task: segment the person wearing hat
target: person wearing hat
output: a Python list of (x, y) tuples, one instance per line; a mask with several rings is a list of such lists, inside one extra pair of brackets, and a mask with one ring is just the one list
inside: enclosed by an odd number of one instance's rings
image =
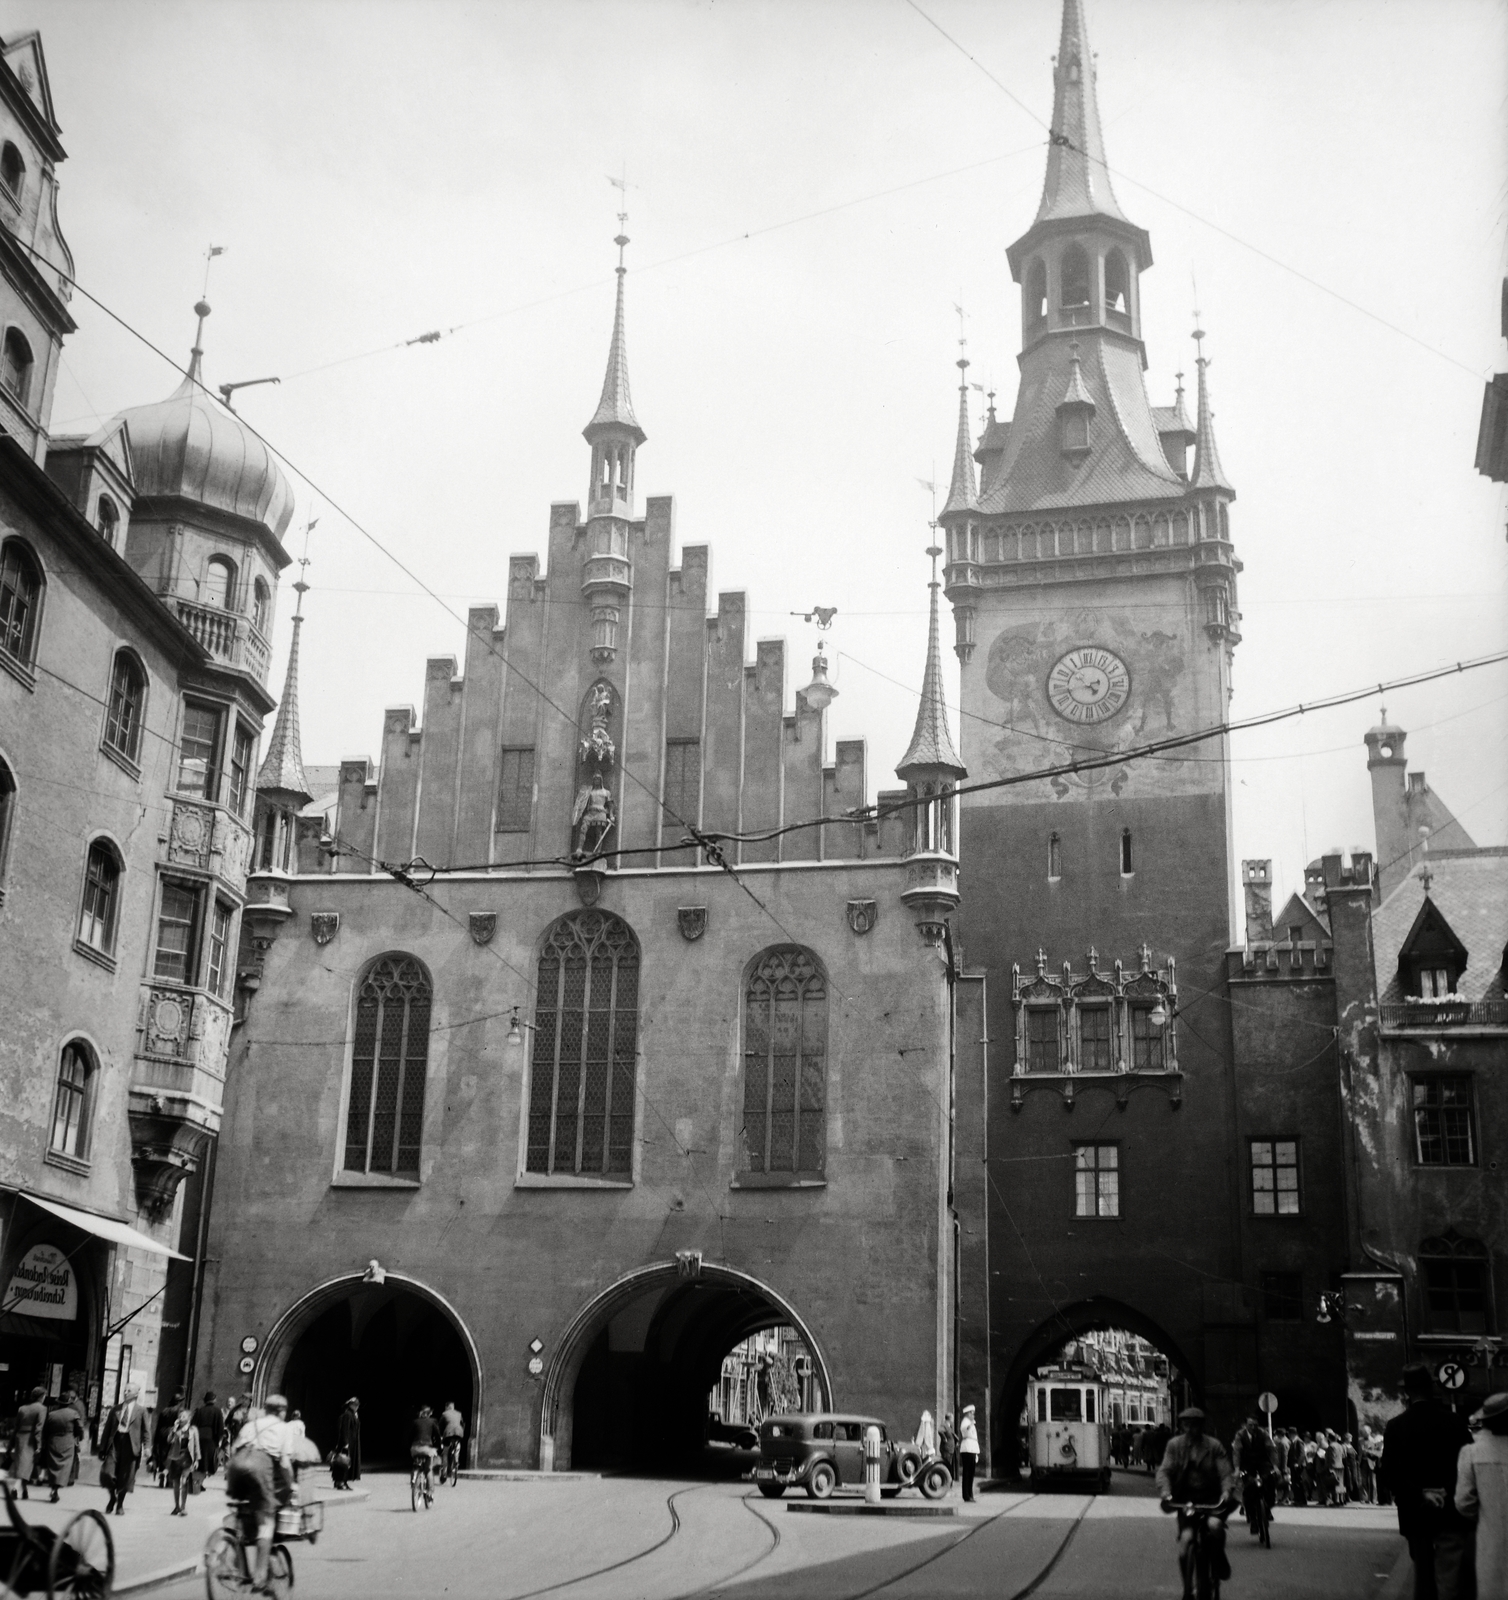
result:
[(1508, 1391), (1491, 1394), (1471, 1420), (1481, 1419), (1481, 1430), (1470, 1445), (1461, 1448), (1457, 1466), (1455, 1505), (1459, 1514), (1475, 1527), (1475, 1557), (1477, 1592), (1482, 1600), (1508, 1595)]
[(27, 1403), (19, 1407), (13, 1428), (11, 1458), (9, 1476), (20, 1483), (21, 1499), (29, 1499), (28, 1484), (33, 1476), (47, 1411), (45, 1387), (37, 1386), (32, 1389)]
[[(107, 1513), (124, 1515), (126, 1495), (134, 1489), (136, 1472), (149, 1438), (148, 1415), (139, 1402), (140, 1387), (130, 1383), (125, 1389), (120, 1403), (109, 1412), (100, 1434), (98, 1451), (105, 1464), (101, 1471), (101, 1481), (109, 1490)], [(107, 1480), (106, 1467), (110, 1474)]]
[(1222, 1582), (1230, 1578), (1231, 1570), (1225, 1552), (1225, 1520), (1239, 1505), (1233, 1465), (1223, 1443), (1205, 1433), (1205, 1412), (1197, 1407), (1188, 1407), (1178, 1414), (1182, 1432), (1169, 1440), (1156, 1476), (1164, 1514), (1178, 1513), (1179, 1566), (1184, 1575), (1185, 1593), (1192, 1593), (1192, 1574), (1188, 1572), (1188, 1557), (1193, 1538), (1193, 1518), (1181, 1508), (1186, 1504), (1217, 1508), (1205, 1514), (1207, 1539), (1214, 1552), (1214, 1570)]
[(361, 1430), (358, 1397), (349, 1398), (338, 1419), (336, 1447), (331, 1457), (332, 1482), (335, 1489), (346, 1490), (361, 1477)]
[(972, 1403), (963, 1408), (959, 1425), (958, 1448), (959, 1461), (962, 1475), (962, 1497), (965, 1502), (972, 1502), (974, 1498), (973, 1487), (980, 1451), (980, 1447), (975, 1418), (976, 1408)]
[(226, 1470), (226, 1498), (243, 1500), (256, 1522), (257, 1535), (254, 1583), (259, 1590), (267, 1585), (271, 1549), (278, 1505), (292, 1500), (293, 1488), (292, 1448), (294, 1437), (286, 1420), (287, 1399), (280, 1394), (268, 1395), (262, 1415), (251, 1415), (235, 1438)]
[(1471, 1445), (1471, 1434), (1459, 1416), (1436, 1397), (1431, 1369), (1423, 1363), (1411, 1363), (1402, 1370), (1402, 1385), (1408, 1401), (1407, 1409), (1387, 1423), (1378, 1474), (1379, 1482), (1391, 1491), (1397, 1510), (1399, 1532), (1407, 1541), (1414, 1568), (1416, 1600), (1464, 1600), (1471, 1592), (1470, 1569), (1471, 1529), (1455, 1506), (1457, 1462), (1463, 1447)]

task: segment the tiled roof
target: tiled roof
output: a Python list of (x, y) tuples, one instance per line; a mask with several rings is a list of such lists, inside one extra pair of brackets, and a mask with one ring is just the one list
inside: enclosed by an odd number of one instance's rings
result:
[(618, 269), (615, 316), (608, 361), (599, 404), (585, 431), (589, 435), (598, 426), (615, 424), (630, 429), (642, 444), (645, 436), (634, 415), (631, 398), (626, 353), (624, 302), (624, 284), (626, 269), (620, 265)]
[[(1504, 997), (1502, 964), (1508, 939), (1508, 847), (1490, 847), (1461, 852), (1431, 851), (1428, 858), (1429, 897), (1468, 952), (1468, 965), (1457, 986), (1463, 998), (1473, 1002)], [(1425, 888), (1417, 871), (1403, 880), (1374, 913), (1374, 939), (1379, 999), (1390, 1003), (1406, 998), (1398, 973), (1398, 956), (1425, 900)]]
[(258, 791), (281, 793), (307, 801), (311, 798), (308, 778), (302, 765), (298, 709), (298, 661), (302, 616), (295, 616), (283, 694), (279, 704), (272, 734), (255, 783)]
[[(1215, 440), (1207, 377), (1208, 359), (1201, 356), (1197, 359), (1198, 383), (1195, 462), (1190, 479), (1190, 488), (1217, 488), (1235, 492), (1224, 474)], [(1202, 333), (1196, 333), (1196, 339), (1203, 339)]]
[(924, 679), (914, 731), (905, 755), (895, 770), (904, 780), (916, 768), (939, 768), (961, 777), (968, 775), (951, 741), (943, 690), (938, 609), (939, 584), (934, 580), (930, 586), (930, 615), (928, 649)]
[(960, 384), (959, 412), (954, 461), (949, 494), (942, 513), (975, 509), (977, 505), (973, 456), (970, 449), (970, 431), (966, 375), (967, 361), (961, 359), (958, 364), (965, 377)]
[(1169, 407), (1153, 406), (1152, 411), (1154, 425), (1159, 435), (1174, 433), (1184, 434), (1191, 443), (1196, 438), (1196, 432), (1181, 403)]
[(1054, 108), (1044, 187), (1036, 222), (1093, 215), (1109, 216), (1126, 221), (1111, 188), (1097, 104), (1094, 62), (1085, 20), (1083, 0), (1064, 0), (1060, 45), (1054, 75)]

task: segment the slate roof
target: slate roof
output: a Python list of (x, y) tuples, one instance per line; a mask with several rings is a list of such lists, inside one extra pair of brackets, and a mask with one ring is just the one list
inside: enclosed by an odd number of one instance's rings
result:
[[(1502, 963), (1508, 939), (1508, 845), (1455, 852), (1430, 850), (1428, 861), (1430, 880), (1429, 897), (1468, 952), (1468, 964), (1457, 985), (1462, 998), (1472, 1002), (1504, 998)], [(1373, 925), (1379, 998), (1384, 1003), (1402, 1001), (1406, 996), (1398, 974), (1398, 957), (1425, 900), (1425, 888), (1417, 871), (1405, 878), (1374, 913)]]
[[(1190, 478), (1190, 487), (1194, 489), (1215, 488), (1235, 492), (1224, 474), (1215, 440), (1207, 377), (1208, 359), (1201, 355), (1197, 360), (1198, 377), (1195, 461)], [(1204, 334), (1196, 332), (1195, 338), (1202, 340)]]
[(1189, 442), (1193, 442), (1196, 437), (1196, 431), (1188, 417), (1180, 399), (1173, 407), (1153, 406), (1152, 411), (1154, 426), (1160, 436), (1171, 433), (1184, 434)]
[(927, 659), (919, 707), (912, 737), (904, 757), (895, 770), (904, 781), (913, 770), (923, 768), (942, 769), (962, 778), (968, 774), (955, 750), (949, 730), (943, 688), (940, 642), (938, 593), (940, 585), (934, 580), (930, 585), (930, 615)]
[(1113, 193), (1106, 161), (1094, 82), (1094, 57), (1089, 43), (1083, 0), (1064, 0), (1060, 45), (1054, 75), (1053, 140), (1049, 146), (1044, 188), (1035, 223), (1058, 219), (1100, 215), (1127, 221)]
[(589, 439), (593, 430), (604, 425), (617, 425), (628, 428), (642, 444), (646, 436), (635, 419), (631, 399), (626, 352), (624, 301), (624, 283), (627, 269), (620, 265), (617, 269), (617, 282), (615, 316), (608, 361), (601, 395), (597, 409), (584, 431)]
[(302, 616), (295, 616), (283, 694), (277, 710), (273, 731), (255, 783), (258, 791), (285, 794), (308, 802), (312, 797), (301, 757), (298, 705), (298, 661)]
[(958, 364), (966, 376), (960, 384), (959, 417), (950, 489), (943, 513), (976, 509), (977, 503), (973, 457), (970, 448), (970, 432), (966, 375), (967, 361), (961, 360)]

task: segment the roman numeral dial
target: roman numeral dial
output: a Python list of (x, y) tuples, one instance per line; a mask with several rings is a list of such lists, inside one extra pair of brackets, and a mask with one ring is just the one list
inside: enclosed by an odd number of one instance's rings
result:
[(1078, 725), (1092, 725), (1104, 722), (1116, 715), (1128, 702), (1131, 683), (1129, 669), (1111, 650), (1086, 645), (1070, 650), (1057, 661), (1048, 675), (1046, 687), (1048, 699), (1059, 716)]

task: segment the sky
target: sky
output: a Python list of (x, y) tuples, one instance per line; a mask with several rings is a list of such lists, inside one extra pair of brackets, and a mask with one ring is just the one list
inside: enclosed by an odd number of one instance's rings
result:
[[(465, 3), (0, 0), (0, 33), (40, 26), (65, 147), (59, 214), (84, 288), (181, 365), (212, 244), (205, 381), (282, 378), (238, 395), (238, 408), (297, 468), (292, 554), (313, 516), (300, 703), (306, 762), (378, 753), (383, 707), (420, 701), (426, 657), (462, 652), (466, 606), (502, 600), (509, 554), (545, 550), (550, 502), (584, 498), (589, 454), (580, 434), (598, 399), (611, 324), (618, 176), (627, 176), (629, 362), (640, 424), (639, 493), (675, 495), (677, 543), (710, 543), (714, 586), (747, 592), (755, 634), (788, 639), (788, 699), (807, 680), (817, 629), (790, 613), (836, 605), (829, 738), (868, 737), (872, 786), (886, 786), (911, 730), (924, 659), (931, 499), (919, 480), (947, 477), (955, 425), (959, 315), (976, 377), (1013, 403), (1020, 312), (1003, 251), (1030, 226), (1041, 190), (1059, 0), (645, 0)], [(1141, 297), (1152, 402), (1171, 403), (1176, 370), (1191, 372), (1197, 296), (1242, 577), (1232, 716), (1250, 716), (1508, 647), (1508, 503), (1472, 466), (1484, 379), (1508, 363), (1498, 323), (1508, 221), (1508, 8), (1490, 0), (1087, 0), (1109, 163), (1121, 207), (1153, 240)], [(1378, 697), (1234, 737), (1236, 855), (1273, 858), (1280, 899), (1322, 849), (1373, 843), (1363, 732), (1378, 716)], [(1508, 841), (1508, 664), (1387, 695), (1412, 760), (1480, 844)], [(172, 391), (177, 376), (159, 356), (79, 295), (54, 406), (53, 429), (71, 432)], [(280, 594), (275, 688), (281, 683), (292, 594)], [(417, 589), (379, 544), (443, 596), (450, 611)]]

